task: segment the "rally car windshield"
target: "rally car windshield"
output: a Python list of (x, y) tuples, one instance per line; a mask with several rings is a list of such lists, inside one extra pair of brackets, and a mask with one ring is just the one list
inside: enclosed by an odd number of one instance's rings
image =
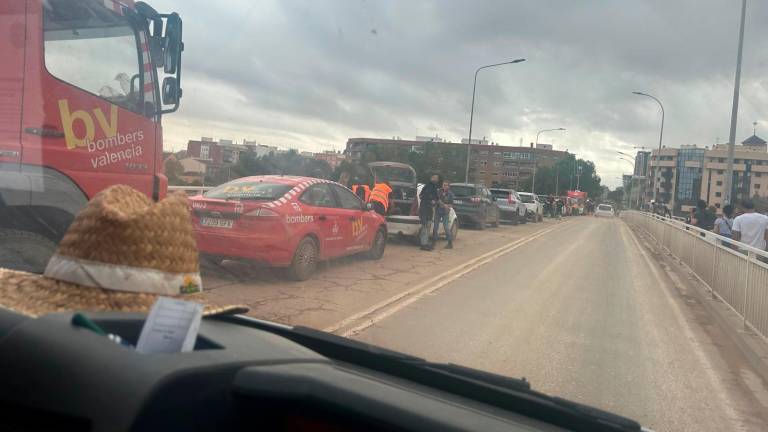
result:
[(451, 190), (456, 197), (463, 197), (476, 196), (478, 193), (475, 187), (469, 186), (451, 186)]
[(203, 195), (208, 198), (223, 199), (256, 200), (275, 200), (281, 197), (291, 189), (292, 185), (258, 182), (230, 182), (210, 190)]

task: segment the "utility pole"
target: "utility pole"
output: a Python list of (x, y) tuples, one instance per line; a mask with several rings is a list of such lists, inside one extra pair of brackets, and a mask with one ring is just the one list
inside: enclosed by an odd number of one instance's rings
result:
[(725, 193), (724, 204), (729, 204), (732, 202), (733, 178), (733, 169), (735, 149), (735, 145), (737, 121), (739, 98), (740, 79), (741, 75), (742, 56), (744, 32), (746, 7), (746, 0), (742, 0), (742, 5), (740, 21), (739, 39), (737, 53), (737, 61), (735, 77), (730, 129), (728, 147), (727, 166), (725, 184)]

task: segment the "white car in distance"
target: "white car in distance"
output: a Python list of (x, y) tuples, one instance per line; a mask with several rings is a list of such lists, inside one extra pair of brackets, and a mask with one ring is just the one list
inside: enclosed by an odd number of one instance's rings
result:
[(614, 215), (614, 210), (612, 206), (607, 204), (599, 204), (596, 209), (594, 213), (595, 217), (613, 217)]

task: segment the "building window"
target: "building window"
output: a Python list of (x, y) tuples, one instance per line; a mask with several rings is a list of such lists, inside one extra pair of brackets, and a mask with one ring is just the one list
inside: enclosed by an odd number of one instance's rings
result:
[(720, 163), (724, 163), (725, 161), (725, 159), (723, 158), (718, 158), (718, 162)]
[(760, 189), (760, 184), (754, 184), (754, 189)]
[(721, 181), (716, 181), (716, 185), (718, 186), (722, 186), (723, 182)]
[(494, 152), (493, 155), (496, 156), (500, 156), (503, 154), (500, 152)]
[(479, 162), (478, 160), (478, 165), (482, 167), (488, 166), (487, 165), (487, 161), (481, 160)]
[(755, 177), (761, 177), (764, 176), (760, 173), (755, 173)]
[(715, 197), (721, 197), (722, 193), (721, 195), (721, 192), (715, 192)]
[(209, 149), (210, 149), (208, 145), (201, 145), (200, 150), (200, 158), (203, 159), (209, 159)]
[(482, 156), (487, 156), (489, 153), (489, 151), (488, 151), (482, 150), (484, 151), (479, 151), (479, 154)]
[(479, 174), (483, 175), (487, 174), (487, 171), (479, 171)]
[(501, 162), (497, 161), (495, 161), (494, 163), (493, 161), (493, 166), (495, 167), (499, 167), (501, 166)]
[(740, 159), (734, 159), (734, 163), (737, 164), (741, 163), (743, 161)]
[(497, 176), (500, 174), (498, 172), (494, 172), (493, 174), (492, 172), (492, 176)]
[(717, 170), (717, 174), (720, 175), (721, 175), (725, 172), (722, 170)]

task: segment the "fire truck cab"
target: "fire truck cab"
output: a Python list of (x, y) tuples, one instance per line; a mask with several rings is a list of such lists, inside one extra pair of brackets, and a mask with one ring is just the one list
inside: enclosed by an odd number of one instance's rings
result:
[(162, 115), (178, 110), (181, 93), (182, 22), (177, 13), (160, 14), (144, 2), (105, 0), (4, 0), (0, 5), (0, 27), (7, 33), (0, 41), (3, 62), (0, 66), (0, 266), (40, 273), (75, 215), (96, 193), (113, 184), (127, 184), (158, 200), (165, 194), (168, 184), (162, 168)]

